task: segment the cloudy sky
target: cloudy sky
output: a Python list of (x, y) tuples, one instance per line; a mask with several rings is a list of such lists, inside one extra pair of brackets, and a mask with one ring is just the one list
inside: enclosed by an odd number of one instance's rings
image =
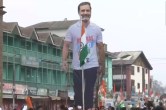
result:
[[(91, 2), (92, 6), (92, 16), (91, 21), (95, 23), (106, 30), (103, 33), (104, 38), (104, 42), (108, 45), (108, 50), (112, 52), (123, 51), (135, 51), (139, 50), (143, 51), (145, 55), (151, 64), (153, 68), (151, 72), (155, 79), (162, 82), (164, 86), (166, 83), (166, 40), (166, 4), (166, 0), (86, 0)], [(77, 7), (79, 3), (84, 0), (3, 0), (5, 8), (4, 10), (8, 12), (4, 16), (4, 21), (9, 22), (18, 22), (19, 25), (23, 27), (41, 22), (50, 21), (59, 21), (64, 20), (66, 17), (68, 20), (79, 19), (77, 11)]]

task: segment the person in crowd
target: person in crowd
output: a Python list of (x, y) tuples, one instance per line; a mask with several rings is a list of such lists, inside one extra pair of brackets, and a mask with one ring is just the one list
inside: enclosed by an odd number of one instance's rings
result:
[(159, 102), (159, 105), (154, 108), (154, 110), (164, 110), (164, 107), (162, 102)]

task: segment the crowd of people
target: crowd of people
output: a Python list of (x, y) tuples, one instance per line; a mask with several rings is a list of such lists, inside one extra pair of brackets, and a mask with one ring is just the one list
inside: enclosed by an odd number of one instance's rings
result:
[[(134, 105), (133, 105), (130, 103), (125, 103), (125, 101), (123, 101), (115, 106), (115, 108), (113, 107), (111, 107), (111, 109), (108, 108), (108, 110), (114, 110), (114, 109), (119, 110), (166, 110), (166, 102), (162, 100), (159, 100), (158, 104), (154, 104), (157, 103), (153, 100), (145, 100), (143, 101), (137, 100), (137, 103)], [(103, 108), (102, 110), (104, 110)]]

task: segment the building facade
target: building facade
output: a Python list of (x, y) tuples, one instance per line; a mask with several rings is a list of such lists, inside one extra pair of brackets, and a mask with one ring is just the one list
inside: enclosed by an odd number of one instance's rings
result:
[(117, 59), (113, 59), (113, 84), (115, 85), (116, 91), (116, 92), (120, 92), (122, 90), (125, 96), (125, 98), (129, 99), (133, 96), (144, 95), (144, 94), (149, 95), (149, 92), (151, 88), (150, 75), (150, 70), (152, 70), (152, 66), (150, 64), (142, 51), (125, 51), (123, 52), (117, 52), (113, 53), (116, 58)]

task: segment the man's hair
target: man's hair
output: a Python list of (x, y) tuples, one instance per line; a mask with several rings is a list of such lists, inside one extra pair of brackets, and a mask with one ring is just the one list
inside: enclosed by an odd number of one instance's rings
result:
[(81, 6), (85, 5), (89, 5), (91, 11), (91, 6), (90, 2), (81, 2), (78, 6), (78, 12), (79, 14), (80, 9)]

